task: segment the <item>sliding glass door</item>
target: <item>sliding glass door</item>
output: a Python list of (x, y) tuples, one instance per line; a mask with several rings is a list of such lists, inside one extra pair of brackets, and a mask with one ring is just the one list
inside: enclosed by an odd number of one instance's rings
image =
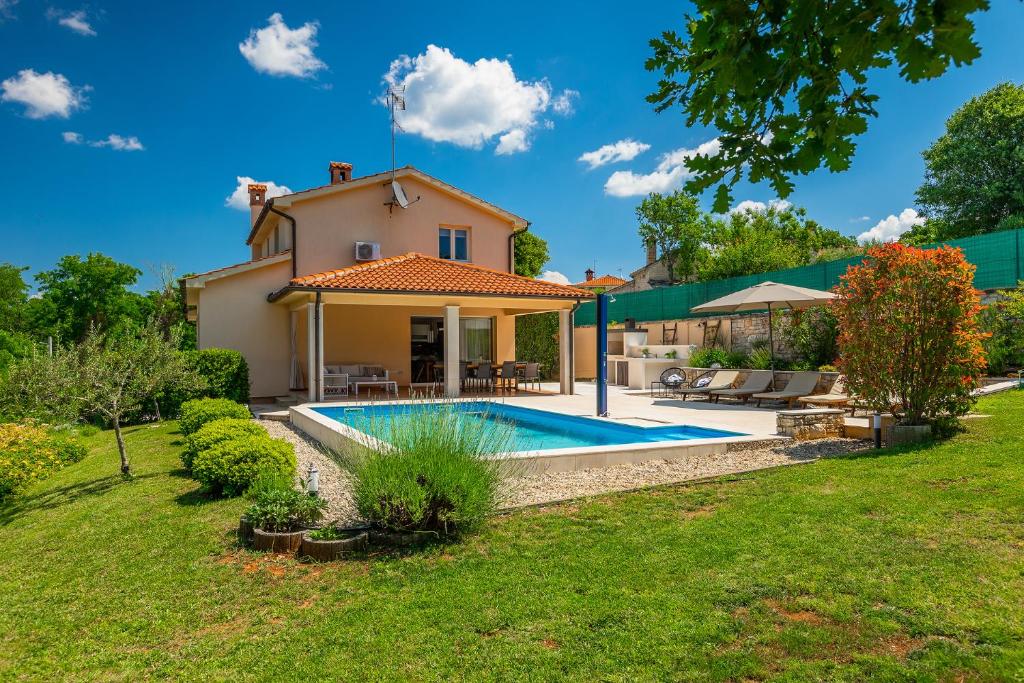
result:
[(461, 318), (460, 323), (460, 359), (467, 361), (494, 360), (494, 320), (490, 318)]

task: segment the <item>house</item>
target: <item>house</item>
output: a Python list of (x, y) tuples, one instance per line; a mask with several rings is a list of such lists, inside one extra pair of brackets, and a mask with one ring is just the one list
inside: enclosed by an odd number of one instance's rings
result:
[[(219, 347), (239, 350), (249, 362), (253, 398), (282, 396), (300, 390), (311, 400), (324, 400), (324, 365), (371, 366), (401, 386), (427, 385), (437, 378), (439, 367), (457, 368), (462, 360), (490, 359), (497, 362), (515, 359), (515, 317), (557, 310), (560, 315), (560, 386), (563, 393), (570, 392), (572, 310), (592, 294), (587, 290), (513, 275), (515, 236), (530, 226), (523, 218), (412, 167), (355, 178), (350, 164), (331, 162), (327, 185), (268, 199), (265, 185), (249, 184), (251, 214), (246, 239), (248, 261), (184, 279), (189, 318), (196, 322), (199, 348)], [(446, 394), (459, 395), (458, 372), (444, 372)]]
[(656, 245), (650, 242), (647, 246), (647, 252), (645, 265), (630, 273), (631, 280), (607, 291), (613, 293), (620, 293), (642, 291), (673, 285), (664, 256), (658, 258)]
[(619, 287), (627, 283), (624, 279), (608, 274), (599, 277), (595, 277), (595, 272), (592, 268), (585, 271), (585, 281), (572, 285), (580, 289), (584, 289), (596, 293), (601, 293), (614, 288)]

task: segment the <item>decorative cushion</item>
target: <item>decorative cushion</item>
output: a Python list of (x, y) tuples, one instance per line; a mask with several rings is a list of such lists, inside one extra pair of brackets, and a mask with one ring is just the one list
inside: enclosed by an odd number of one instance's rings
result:
[(362, 366), (358, 365), (341, 365), (337, 366), (339, 370), (339, 374), (347, 374), (351, 376), (362, 376)]
[(383, 377), (385, 373), (384, 367), (377, 365), (363, 365), (362, 368), (362, 376), (374, 376)]
[(697, 388), (701, 388), (707, 386), (711, 383), (711, 377), (702, 377), (696, 381), (694, 386)]
[(345, 374), (340, 371), (340, 366), (336, 365), (326, 365), (325, 370), (326, 374)]
[(677, 373), (673, 373), (665, 379), (665, 383), (670, 384), (681, 383), (684, 379), (681, 375)]

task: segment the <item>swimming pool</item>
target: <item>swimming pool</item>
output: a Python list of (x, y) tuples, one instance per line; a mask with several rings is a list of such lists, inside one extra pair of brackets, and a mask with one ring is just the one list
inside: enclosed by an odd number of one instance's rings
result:
[[(441, 404), (459, 412), (459, 418), (470, 422), (472, 426), (488, 426), (504, 423), (512, 425), (511, 442), (505, 447), (514, 452), (545, 451), (559, 449), (686, 441), (700, 439), (747, 436), (741, 433), (686, 425), (643, 427), (486, 401), (462, 401)], [(387, 432), (399, 425), (412, 414), (440, 410), (438, 403), (392, 403), (355, 406), (318, 406), (310, 408), (313, 412), (358, 431), (387, 441)]]

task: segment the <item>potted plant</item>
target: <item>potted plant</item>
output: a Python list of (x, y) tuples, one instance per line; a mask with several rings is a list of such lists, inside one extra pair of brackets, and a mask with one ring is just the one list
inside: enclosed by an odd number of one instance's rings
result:
[(641, 349), (641, 354), (643, 358), (649, 358), (650, 354), (649, 349), (645, 347)]
[(261, 494), (247, 512), (246, 516), (254, 525), (253, 542), (255, 550), (279, 552), (297, 552), (301, 545), (303, 534), (309, 526), (319, 520), (326, 505), (322, 499), (312, 497), (302, 492), (293, 489), (288, 491), (276, 490), (268, 491)]
[(668, 359), (676, 359), (678, 354), (677, 353), (676, 349), (671, 349), (665, 353), (665, 358)]
[[(275, 491), (287, 493), (293, 489), (293, 481), (291, 477), (286, 475), (279, 470), (271, 468), (260, 468), (246, 493), (247, 497), (254, 503), (261, 500), (270, 493)], [(246, 545), (253, 544), (255, 524), (248, 514), (251, 508), (242, 514), (240, 518), (238, 532), (239, 540)]]
[(368, 545), (368, 527), (358, 527), (346, 528), (330, 525), (321, 528), (305, 532), (302, 541), (300, 555), (315, 561), (323, 562), (336, 560), (342, 557), (343, 553), (359, 550), (365, 550)]

